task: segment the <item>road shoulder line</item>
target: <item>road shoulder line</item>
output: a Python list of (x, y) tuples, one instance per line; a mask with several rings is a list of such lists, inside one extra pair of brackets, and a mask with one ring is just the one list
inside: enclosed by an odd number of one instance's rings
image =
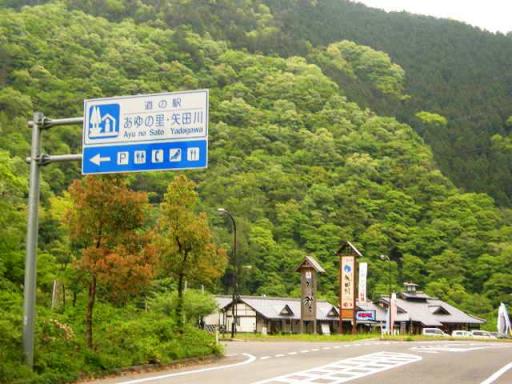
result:
[(497, 371), (488, 378), (485, 380), (480, 383), (482, 384), (491, 384), (493, 383), (501, 376), (507, 371), (512, 368), (512, 362), (510, 363), (509, 363)]
[(137, 384), (174, 377), (200, 373), (206, 372), (223, 369), (226, 369), (249, 364), (256, 360), (256, 356), (246, 353), (241, 353), (248, 358), (241, 362), (219, 366), (217, 366), (186, 371), (154, 376), (138, 379), (117, 382), (116, 384)]

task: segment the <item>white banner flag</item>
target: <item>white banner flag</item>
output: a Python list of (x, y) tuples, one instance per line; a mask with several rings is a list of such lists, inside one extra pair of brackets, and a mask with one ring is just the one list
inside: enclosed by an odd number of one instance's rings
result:
[(394, 334), (394, 323), (396, 322), (397, 318), (397, 312), (396, 293), (392, 293), (391, 297), (388, 304), (388, 309), (386, 315), (386, 333), (390, 334), (390, 335)]
[(367, 301), (366, 287), (367, 285), (367, 272), (368, 264), (366, 263), (361, 262), (360, 264), (359, 262), (359, 273), (358, 294), (358, 301), (361, 303), (366, 303)]
[(497, 329), (499, 336), (505, 337), (510, 335), (512, 333), (510, 320), (506, 307), (504, 303), (501, 303), (499, 307), (497, 322)]

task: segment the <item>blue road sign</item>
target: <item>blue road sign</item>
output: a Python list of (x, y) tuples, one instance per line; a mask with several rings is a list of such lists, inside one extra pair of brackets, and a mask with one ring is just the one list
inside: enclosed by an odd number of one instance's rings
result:
[(84, 117), (82, 173), (89, 174), (135, 172), (158, 170), (175, 170), (201, 168), (206, 168), (208, 163), (208, 90), (193, 91), (84, 100)]

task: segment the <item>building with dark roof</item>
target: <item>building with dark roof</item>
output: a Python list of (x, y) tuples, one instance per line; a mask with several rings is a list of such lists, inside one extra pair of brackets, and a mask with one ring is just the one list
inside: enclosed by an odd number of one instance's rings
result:
[[(300, 298), (289, 298), (258, 296), (240, 296), (236, 305), (237, 332), (254, 332), (259, 333), (263, 332), (274, 333), (299, 333), (300, 329)], [(326, 333), (334, 333), (338, 326), (339, 313), (337, 307), (325, 301), (317, 301), (317, 332)], [(205, 319), (206, 324), (217, 325), (221, 328), (226, 329), (231, 329), (232, 319), (232, 298), (225, 296), (217, 296), (216, 299), (219, 309), (218, 315), (212, 314)], [(305, 332), (312, 332), (313, 324), (311, 323), (306, 325)]]
[[(405, 291), (397, 294), (397, 319), (394, 326), (400, 330), (400, 333), (421, 333), (422, 328), (433, 327), (442, 329), (449, 334), (454, 330), (466, 330), (478, 328), (485, 322), (485, 320), (472, 316), (449, 304), (436, 298), (431, 297), (420, 291), (416, 291), (417, 285), (412, 283), (405, 283)], [(383, 297), (377, 301), (375, 306), (380, 308), (377, 314), (377, 319), (385, 322), (389, 301), (389, 297)]]
[[(401, 334), (408, 333), (414, 334), (421, 333), (423, 328), (434, 327), (441, 329), (448, 333), (454, 330), (466, 330), (478, 328), (486, 321), (470, 315), (443, 301), (416, 290), (416, 284), (406, 283), (406, 290), (397, 295), (397, 314), (394, 326)], [(300, 333), (300, 299), (296, 298), (269, 297), (264, 296), (240, 296), (236, 305), (237, 319), (237, 332), (263, 333)], [(374, 302), (356, 303), (357, 311), (375, 311), (375, 320), (358, 320), (357, 324), (360, 331), (377, 330), (384, 326), (387, 317), (388, 297), (384, 296)], [(339, 308), (325, 301), (317, 301), (317, 333), (337, 333), (339, 328)], [(214, 325), (227, 330), (231, 329), (232, 317), (232, 298), (227, 296), (216, 296), (219, 311), (205, 318), (206, 324)], [(313, 325), (311, 321), (303, 331), (313, 333)], [(344, 323), (350, 321), (344, 319)]]

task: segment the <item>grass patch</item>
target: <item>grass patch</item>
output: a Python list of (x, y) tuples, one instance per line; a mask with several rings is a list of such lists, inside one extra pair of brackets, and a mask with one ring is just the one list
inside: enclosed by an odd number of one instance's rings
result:
[[(287, 334), (265, 335), (250, 333), (238, 333), (235, 338), (236, 340), (253, 341), (294, 341), (317, 342), (344, 342), (378, 338), (381, 334), (358, 334), (354, 335), (350, 334), (346, 335), (324, 335), (302, 334)], [(227, 337), (222, 340), (231, 340)]]
[[(512, 342), (512, 339), (482, 339), (453, 337), (438, 337), (418, 335), (402, 335), (396, 336), (382, 335), (379, 333), (370, 333), (351, 335), (353, 334), (341, 335), (324, 335), (302, 334), (286, 334), (266, 335), (250, 333), (237, 333), (235, 340), (250, 341), (260, 341), (264, 342), (281, 341), (325, 342), (347, 342), (363, 340), (376, 339), (387, 341), (468, 341), (497, 342)], [(220, 340), (227, 341), (231, 340), (228, 334)]]
[(0, 371), (0, 384), (60, 384), (73, 382), (82, 378), (98, 377), (116, 373), (124, 368), (147, 365), (164, 366), (192, 358), (203, 358), (222, 354), (221, 346), (215, 344), (215, 337), (187, 323), (184, 333), (177, 332), (172, 318), (160, 313), (148, 312), (129, 306), (120, 308), (104, 303), (97, 303), (95, 311), (94, 334), (94, 349), (88, 349), (85, 345), (83, 330), (84, 316), (83, 306), (68, 309), (63, 313), (52, 312), (39, 306), (36, 327), (36, 338), (34, 371), (32, 372), (24, 365), (21, 350), (21, 313), (0, 312)]

